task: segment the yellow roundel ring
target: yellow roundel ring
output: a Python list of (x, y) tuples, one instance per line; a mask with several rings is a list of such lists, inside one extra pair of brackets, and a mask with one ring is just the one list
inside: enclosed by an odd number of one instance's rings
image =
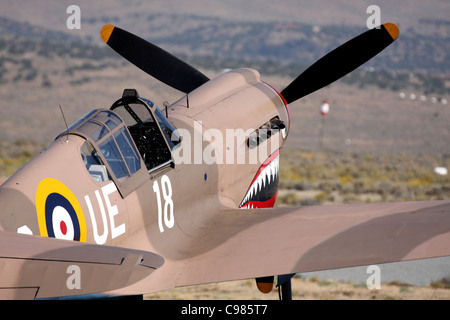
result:
[(52, 178), (46, 178), (41, 181), (36, 192), (36, 208), (39, 228), (41, 236), (85, 242), (87, 232), (86, 223), (82, 209), (77, 199), (70, 189), (61, 182)]

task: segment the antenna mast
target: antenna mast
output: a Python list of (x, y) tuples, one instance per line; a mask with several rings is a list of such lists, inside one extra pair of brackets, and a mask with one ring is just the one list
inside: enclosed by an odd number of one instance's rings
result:
[[(65, 117), (63, 110), (60, 104), (59, 106), (64, 122), (66, 127), (66, 131), (68, 131), (68, 127)], [(66, 135), (66, 143), (68, 140), (68, 135)]]

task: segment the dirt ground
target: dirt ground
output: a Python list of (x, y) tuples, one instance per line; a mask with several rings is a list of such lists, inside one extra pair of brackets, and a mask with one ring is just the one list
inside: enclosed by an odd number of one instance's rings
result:
[[(375, 289), (369, 290), (365, 283), (340, 282), (332, 280), (325, 280), (316, 278), (304, 279), (297, 277), (292, 280), (293, 299), (296, 300), (445, 300), (450, 299), (450, 289), (434, 286), (419, 287), (398, 283), (382, 283), (380, 289)], [(272, 292), (268, 294), (263, 294), (258, 291), (254, 280), (244, 280), (240, 281), (234, 281), (179, 288), (169, 290), (161, 292), (145, 295), (143, 299), (156, 300), (279, 300), (278, 291), (275, 287)]]

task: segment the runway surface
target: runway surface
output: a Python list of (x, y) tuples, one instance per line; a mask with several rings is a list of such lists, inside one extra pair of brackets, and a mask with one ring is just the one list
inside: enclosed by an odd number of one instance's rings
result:
[[(397, 281), (417, 286), (426, 286), (433, 282), (445, 279), (450, 282), (450, 257), (444, 257), (442, 258), (436, 258), (404, 262), (383, 264), (377, 264), (380, 268), (380, 277), (381, 283), (388, 283), (393, 281)], [(300, 275), (305, 278), (317, 277), (321, 279), (329, 279), (341, 281), (349, 281), (357, 283), (366, 283), (367, 279), (373, 274), (368, 270), (368, 266), (362, 266), (360, 267), (354, 267), (316, 272), (301, 273)]]

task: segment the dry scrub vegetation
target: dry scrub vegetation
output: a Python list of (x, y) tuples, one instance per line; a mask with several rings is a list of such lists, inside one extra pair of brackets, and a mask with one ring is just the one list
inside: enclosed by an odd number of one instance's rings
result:
[(4, 180), (15, 172), (33, 158), (44, 146), (44, 144), (38, 142), (25, 140), (23, 139), (19, 139), (15, 141), (0, 140), (0, 182)]
[(434, 171), (435, 167), (442, 166), (446, 167), (450, 158), (446, 155), (413, 154), (346, 153), (326, 150), (319, 152), (295, 151), (283, 155), (280, 165), (280, 190), (277, 205), (308, 205), (334, 203), (347, 203), (434, 200), (450, 199), (450, 177), (446, 175), (439, 175)]
[[(326, 280), (315, 277), (308, 279), (297, 276), (292, 279), (292, 292), (294, 300), (443, 300), (450, 299), (450, 290), (442, 284), (434, 283), (429, 286), (423, 287), (417, 287), (398, 282), (382, 283), (380, 289), (369, 290), (365, 283), (342, 282), (331, 280)], [(148, 294), (144, 296), (145, 299), (154, 300), (279, 300), (278, 291), (276, 287), (268, 294), (261, 294), (256, 287), (255, 280), (249, 279), (250, 280), (234, 281), (178, 288), (156, 293)]]

